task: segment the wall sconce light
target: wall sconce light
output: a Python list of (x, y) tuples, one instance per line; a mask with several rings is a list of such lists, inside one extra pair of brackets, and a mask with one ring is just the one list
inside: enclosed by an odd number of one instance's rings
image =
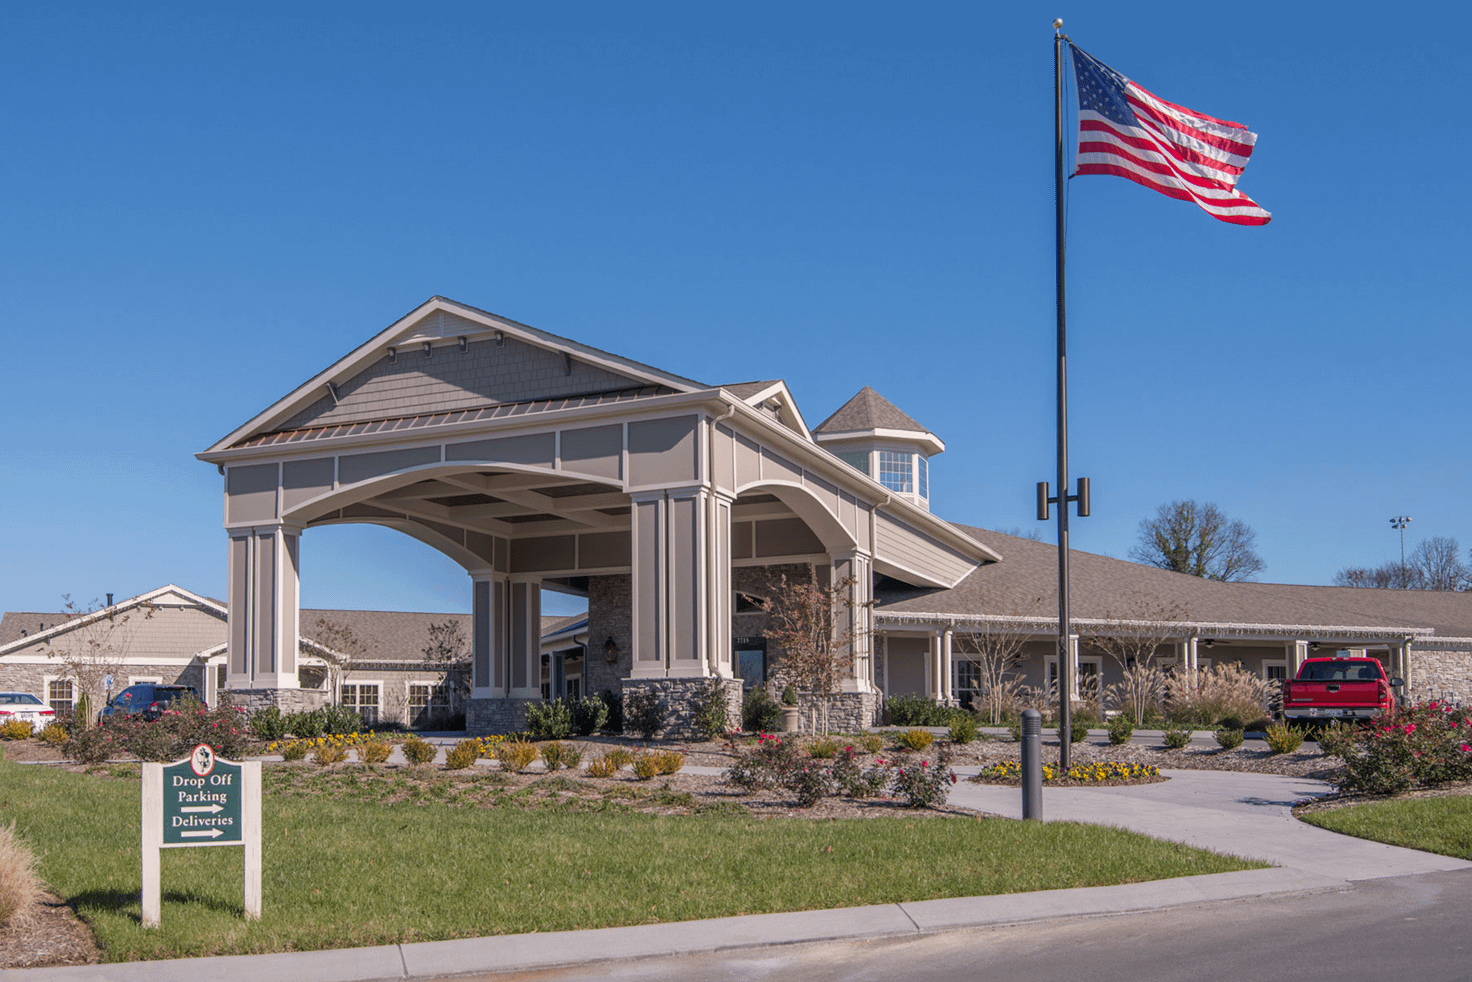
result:
[(504, 333), (498, 329), (494, 334), (495, 345), (499, 348), (504, 346)]
[(424, 355), (427, 359), (432, 357), (432, 343), (426, 340), (422, 345)]
[(397, 348), (393, 346), (388, 346), (387, 351), (390, 364), (396, 363), (397, 359)]
[(618, 660), (618, 645), (612, 635), (609, 635), (603, 646), (603, 650), (605, 655), (605, 661), (609, 664), (616, 664)]
[(462, 354), (466, 352), (468, 344), (468, 340), (467, 337), (462, 335), (458, 337), (458, 344), (459, 350)]

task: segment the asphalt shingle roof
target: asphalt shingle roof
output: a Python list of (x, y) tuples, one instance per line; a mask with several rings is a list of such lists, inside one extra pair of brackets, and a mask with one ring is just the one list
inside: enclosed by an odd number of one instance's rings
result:
[(871, 387), (866, 385), (853, 397), (814, 429), (813, 433), (866, 431), (876, 429), (901, 430), (928, 433), (928, 429), (897, 408)]

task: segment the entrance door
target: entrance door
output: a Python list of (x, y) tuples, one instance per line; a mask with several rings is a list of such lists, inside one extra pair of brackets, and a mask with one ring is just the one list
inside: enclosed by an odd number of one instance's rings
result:
[(743, 690), (749, 690), (764, 683), (767, 677), (766, 642), (764, 638), (738, 637), (733, 640), (735, 669), (737, 676), (742, 680)]

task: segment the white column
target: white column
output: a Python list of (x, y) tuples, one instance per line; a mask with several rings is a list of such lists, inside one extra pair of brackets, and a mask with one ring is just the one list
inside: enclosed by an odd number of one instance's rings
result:
[(1182, 659), (1190, 673), (1188, 677), (1194, 686), (1197, 671), (1199, 670), (1199, 649), (1198, 645), (1199, 639), (1194, 635), (1185, 639), (1184, 646), (1184, 658)]
[(944, 704), (949, 706), (954, 704), (953, 653), (953, 627), (947, 626), (941, 636), (941, 699)]
[(1285, 653), (1288, 660), (1288, 669), (1287, 674), (1290, 679), (1295, 678), (1300, 668), (1309, 655), (1309, 642), (1304, 640), (1289, 641), (1285, 646)]
[(1080, 699), (1078, 660), (1079, 650), (1079, 635), (1071, 634), (1068, 639), (1067, 649), (1068, 669), (1070, 688), (1069, 697), (1071, 702)]
[(1413, 665), (1413, 642), (1409, 638), (1400, 645), (1401, 669), (1404, 684), (1401, 690), (1406, 700), (1411, 700)]
[(298, 688), (297, 663), (299, 639), (299, 528), (284, 523), (230, 530), (227, 632), (227, 689), (271, 688), (288, 689)]
[(848, 637), (847, 663), (852, 667), (839, 681), (839, 692), (874, 692), (872, 651), (873, 646), (872, 574), (869, 556), (861, 552), (830, 554), (833, 583), (836, 592), (845, 580), (851, 581), (835, 599), (835, 635)]

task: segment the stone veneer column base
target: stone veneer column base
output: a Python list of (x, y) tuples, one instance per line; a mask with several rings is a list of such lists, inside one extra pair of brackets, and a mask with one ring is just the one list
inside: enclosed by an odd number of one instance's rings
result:
[(245, 709), (248, 713), (271, 707), (278, 708), (282, 713), (305, 712), (326, 706), (329, 694), (325, 690), (303, 689), (236, 689), (226, 689), (223, 695), (231, 706)]
[(654, 693), (664, 711), (666, 725), (657, 736), (666, 739), (703, 741), (707, 738), (696, 722), (696, 714), (712, 682), (718, 682), (727, 707), (727, 729), (736, 729), (740, 727), (742, 695), (741, 680), (707, 677), (687, 678), (622, 679), (623, 700), (626, 708), (630, 694), (636, 691), (648, 691)]
[(483, 699), (470, 698), (466, 704), (466, 733), (478, 735), (509, 734), (525, 731), (526, 727), (528, 706), (541, 699), (511, 698), (497, 698)]
[[(844, 733), (861, 732), (878, 723), (880, 714), (880, 699), (878, 693), (866, 692), (840, 692), (828, 697), (828, 727), (831, 732)], [(813, 733), (814, 720), (819, 717), (821, 700), (808, 692), (802, 691), (798, 693), (799, 719), (799, 733)]]

